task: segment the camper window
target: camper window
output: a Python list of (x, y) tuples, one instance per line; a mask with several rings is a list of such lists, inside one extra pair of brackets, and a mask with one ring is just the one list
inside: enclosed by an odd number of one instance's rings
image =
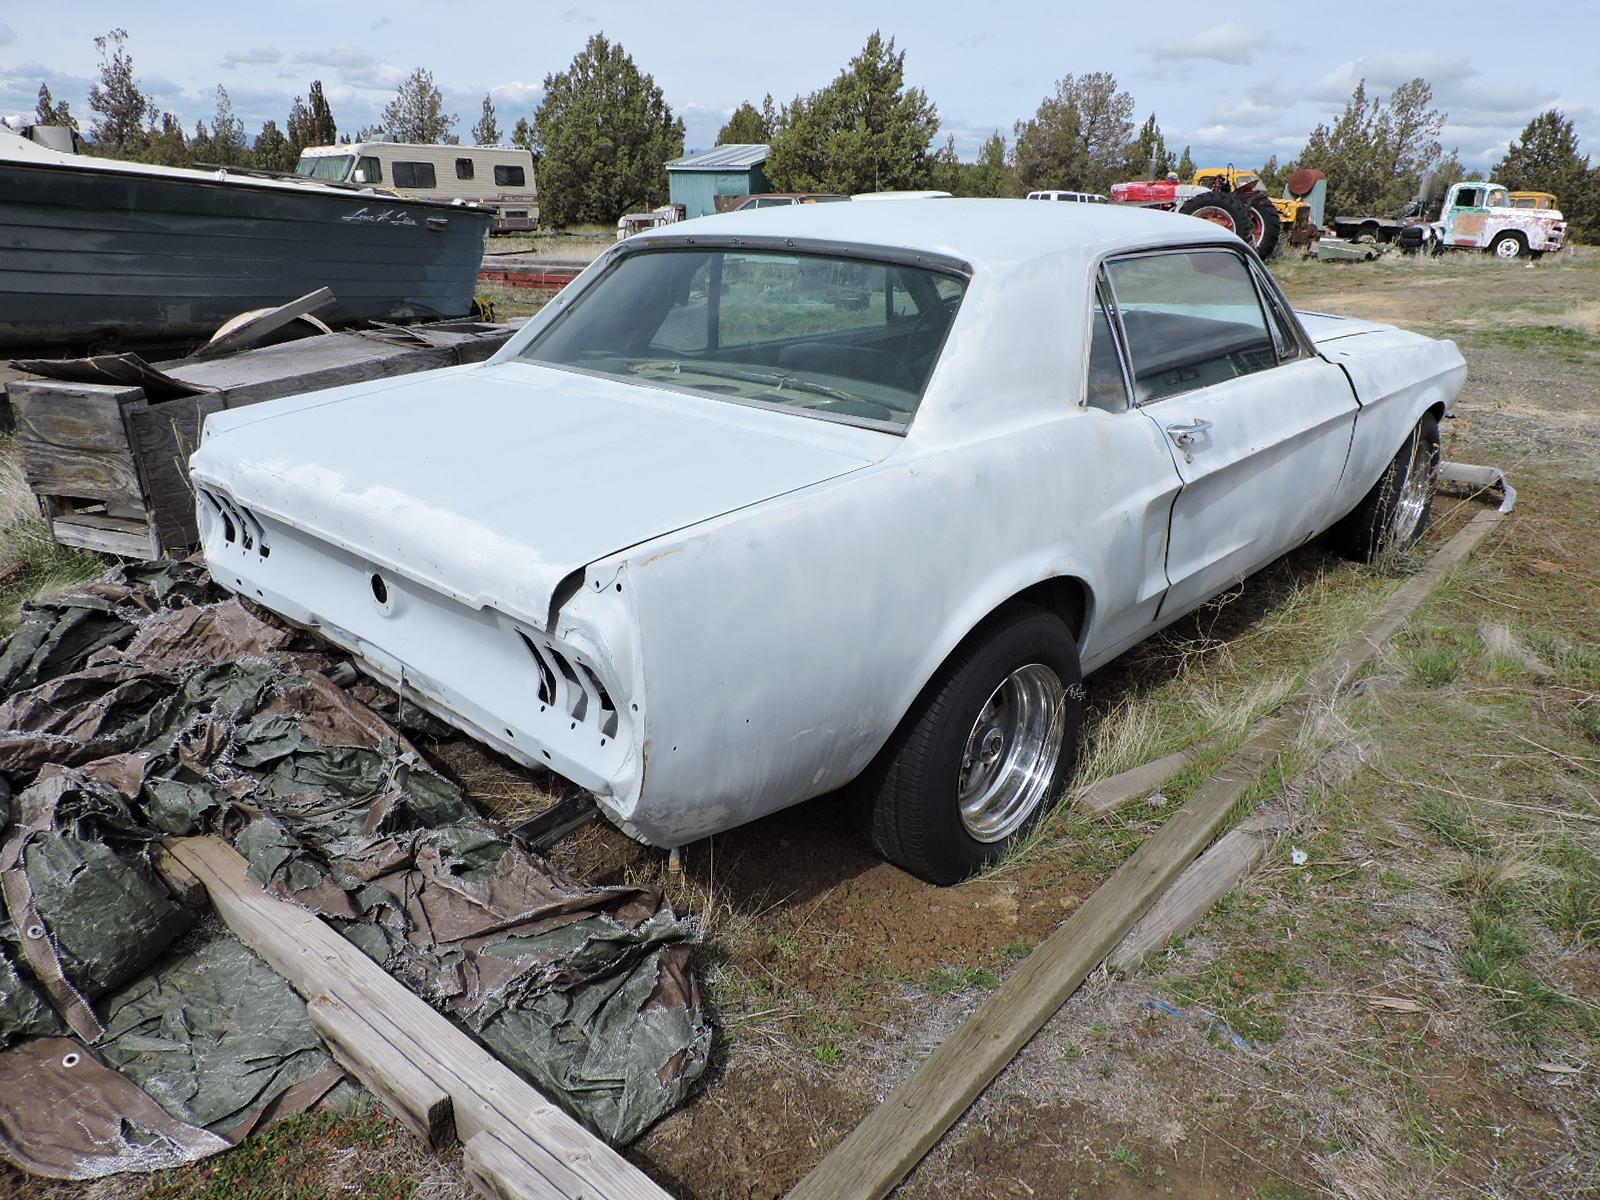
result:
[(362, 156), (357, 163), (357, 173), (356, 182), (368, 184), (383, 183), (383, 174), (380, 160), (374, 156)]
[(494, 181), (497, 186), (506, 187), (524, 187), (526, 184), (524, 167), (520, 166), (496, 165), (494, 169)]
[(432, 163), (397, 161), (393, 165), (393, 179), (395, 187), (404, 190), (408, 189), (419, 190), (434, 189), (437, 185), (434, 167)]
[(474, 176), (474, 162), (469, 158), (456, 158), (455, 163), (456, 179), (461, 180), (472, 180)]

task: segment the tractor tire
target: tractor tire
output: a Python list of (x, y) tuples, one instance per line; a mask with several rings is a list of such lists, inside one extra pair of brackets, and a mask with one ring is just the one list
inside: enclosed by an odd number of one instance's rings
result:
[(1227, 192), (1211, 190), (1194, 197), (1181, 206), (1180, 213), (1211, 221), (1248, 242), (1251, 238), (1252, 223), (1249, 206), (1243, 197)]
[(1250, 239), (1262, 259), (1271, 258), (1280, 240), (1282, 221), (1270, 198), (1262, 192), (1251, 192), (1247, 198), (1248, 206), (1257, 219), (1252, 225), (1259, 230), (1259, 239)]

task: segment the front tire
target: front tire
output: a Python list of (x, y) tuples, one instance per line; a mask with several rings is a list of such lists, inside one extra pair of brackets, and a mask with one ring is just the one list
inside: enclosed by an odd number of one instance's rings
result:
[(1440, 436), (1437, 418), (1425, 413), (1384, 472), (1356, 509), (1335, 526), (1331, 536), (1341, 552), (1361, 562), (1374, 563), (1413, 547), (1426, 530), (1437, 485), (1440, 462)]
[(1277, 248), (1281, 235), (1282, 221), (1270, 198), (1262, 192), (1253, 192), (1248, 196), (1247, 203), (1253, 214), (1253, 227), (1257, 233), (1251, 240), (1260, 257), (1265, 260), (1271, 257)]
[(1035, 826), (1072, 772), (1082, 715), (1081, 672), (1076, 642), (1062, 619), (1036, 606), (1018, 604), (1001, 612), (972, 634), (928, 684), (862, 781), (861, 823), (871, 843), (886, 859), (931, 883), (957, 883), (994, 862)]
[(1521, 234), (1513, 231), (1506, 231), (1497, 236), (1491, 244), (1490, 251), (1497, 259), (1510, 261), (1525, 256), (1529, 253), (1527, 243)]

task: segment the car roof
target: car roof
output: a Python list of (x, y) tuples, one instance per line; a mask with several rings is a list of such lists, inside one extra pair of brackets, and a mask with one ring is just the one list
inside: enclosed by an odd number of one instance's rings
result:
[(1230, 237), (1210, 221), (1138, 207), (1104, 204), (1055, 207), (1009, 199), (908, 199), (892, 204), (836, 204), (780, 206), (723, 213), (676, 223), (629, 239), (635, 250), (676, 243), (701, 236), (778, 237), (886, 248), (958, 259), (977, 269), (996, 270), (1046, 257), (1073, 255), (1091, 258), (1122, 250), (1178, 243), (1216, 242)]

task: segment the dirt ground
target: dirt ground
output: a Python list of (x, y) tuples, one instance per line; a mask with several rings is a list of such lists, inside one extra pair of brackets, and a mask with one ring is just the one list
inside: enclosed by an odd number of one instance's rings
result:
[[(978, 1197), (1600, 1197), (1600, 800), (1600, 451), (1600, 253), (1585, 250), (1529, 268), (1467, 256), (1361, 264), (1273, 263), (1296, 306), (1394, 322), (1459, 342), (1471, 370), (1457, 419), (1446, 428), (1446, 458), (1504, 467), (1522, 493), (1517, 512), (1441, 588), (1350, 697), (1319, 717), (1251, 801), (1282, 805), (1294, 828), (1258, 871), (1190, 935), (1126, 980), (1092, 976), (916, 1170), (899, 1193), (915, 1200)], [(684, 850), (682, 872), (603, 825), (564, 840), (552, 857), (581, 877), (655, 882), (701, 925), (700, 963), (721, 1030), (711, 1070), (695, 1098), (632, 1146), (629, 1156), (683, 1200), (754, 1200), (781, 1196), (967, 1016), (1197, 784), (1257, 715), (1270, 709), (1396, 585), (1396, 576), (1350, 565), (1316, 544), (1297, 552), (1095, 676), (1078, 785), (1198, 740), (1211, 750), (1151, 804), (1093, 823), (1064, 805), (1036, 839), (996, 870), (957, 888), (934, 889), (877, 860), (852, 829), (849, 796), (832, 796)], [(0, 1172), (0, 1193), (56, 1197), (397, 1196), (434, 1200), (466, 1194), (448, 1171), (419, 1178), (415, 1152), (366, 1130), (319, 1129), (277, 1157), (307, 1176), (292, 1192), (253, 1175), (180, 1172), (153, 1181), (46, 1188)], [(489, 809), (517, 818), (548, 804), (560, 789), (459, 739), (425, 747)], [(1441, 499), (1431, 543), (1467, 519), (1477, 502)], [(334, 1171), (341, 1155), (356, 1155), (366, 1174)]]

